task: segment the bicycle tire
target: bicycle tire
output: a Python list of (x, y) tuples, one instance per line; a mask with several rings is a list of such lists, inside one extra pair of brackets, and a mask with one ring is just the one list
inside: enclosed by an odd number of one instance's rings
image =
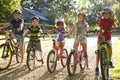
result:
[[(29, 70), (33, 70), (35, 68), (35, 51), (34, 50), (30, 50), (27, 52), (27, 60), (26, 63)], [(32, 61), (32, 62), (31, 62)], [(32, 63), (32, 64), (31, 64)]]
[[(76, 66), (77, 66), (76, 61), (75, 61), (75, 51), (71, 51), (68, 57), (68, 60), (67, 60), (67, 71), (68, 71), (69, 76), (73, 76), (75, 73), (76, 72)], [(72, 59), (73, 59), (73, 64), (71, 65), (71, 61), (72, 61)], [(71, 67), (72, 67), (72, 71), (71, 71)], [(73, 58), (72, 58), (73, 57)]]
[[(54, 72), (56, 70), (57, 60), (56, 55), (54, 50), (52, 50), (48, 53), (47, 60), (47, 68), (50, 73)], [(52, 65), (49, 64), (52, 63)], [(51, 59), (52, 56), (52, 61)]]
[(81, 55), (80, 56), (80, 63), (79, 63), (81, 70), (84, 70), (85, 68), (85, 58), (83, 54)]
[(20, 48), (15, 48), (16, 61), (18, 63), (22, 62), (21, 61), (21, 55), (19, 49)]
[[(66, 58), (61, 58), (61, 63), (63, 67), (66, 67), (67, 63), (68, 53), (67, 49), (64, 49), (63, 54), (63, 56)], [(66, 60), (66, 61), (65, 62), (65, 60)]]
[[(12, 52), (10, 50), (9, 46), (5, 44), (1, 44), (3, 45), (0, 45), (0, 51), (2, 51), (2, 55), (0, 57), (0, 70), (4, 70), (8, 68), (10, 66), (12, 58)], [(3, 61), (4, 63), (2, 63)], [(5, 61), (6, 61), (7, 62), (5, 62)]]
[(101, 71), (102, 76), (103, 80), (108, 80), (109, 76), (109, 68), (107, 63), (106, 54), (106, 49), (103, 47), (102, 46), (100, 53), (100, 59)]

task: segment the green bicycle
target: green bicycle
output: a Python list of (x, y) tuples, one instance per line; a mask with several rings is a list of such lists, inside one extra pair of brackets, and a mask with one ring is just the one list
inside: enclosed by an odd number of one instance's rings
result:
[[(105, 39), (105, 35), (103, 34), (107, 31), (101, 30), (102, 35), (102, 39), (100, 43), (100, 63), (101, 71), (102, 79), (104, 80), (108, 80), (109, 78), (109, 61), (110, 63), (109, 56), (109, 45), (107, 41)], [(110, 30), (109, 29), (109, 31), (110, 31)]]

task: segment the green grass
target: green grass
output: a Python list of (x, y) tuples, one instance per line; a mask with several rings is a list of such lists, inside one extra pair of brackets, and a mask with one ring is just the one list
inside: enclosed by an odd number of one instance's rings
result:
[(113, 45), (113, 54), (112, 58), (114, 59), (115, 67), (114, 69), (111, 69), (110, 74), (111, 77), (115, 78), (120, 79), (120, 38), (116, 40)]

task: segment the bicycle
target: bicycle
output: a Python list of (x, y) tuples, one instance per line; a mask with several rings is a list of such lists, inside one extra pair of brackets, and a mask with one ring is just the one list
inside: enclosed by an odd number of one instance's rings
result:
[(81, 46), (78, 46), (81, 48), (79, 50), (73, 49), (71, 51), (68, 57), (67, 66), (67, 70), (69, 75), (71, 76), (75, 75), (77, 64), (79, 63), (81, 70), (84, 70), (85, 68), (85, 56), (83, 50), (82, 51)]
[[(12, 38), (12, 31), (10, 30), (11, 31), (7, 31), (5, 32), (9, 33), (10, 39), (9, 37), (8, 41), (5, 41), (5, 43), (0, 45), (0, 54), (1, 52), (0, 59), (0, 70), (4, 70), (8, 68), (10, 65), (12, 60), (12, 56), (15, 55), (16, 57), (16, 59), (17, 63), (21, 62), (21, 56), (19, 50), (18, 36), (19, 37), (21, 36), (15, 35), (15, 39)], [(5, 40), (5, 38), (1, 39), (0, 40)], [(16, 40), (16, 41), (15, 42), (15, 40)]]
[[(61, 63), (63, 67), (66, 67), (67, 64), (68, 52), (66, 48), (63, 49), (63, 51), (60, 51), (60, 47), (57, 46), (56, 43), (55, 39), (52, 39), (53, 43), (53, 50), (52, 48), (48, 54), (47, 59), (47, 68), (50, 73), (54, 72), (56, 70), (57, 62), (58, 61), (61, 59)], [(61, 52), (63, 53), (60, 53)]]
[[(29, 70), (33, 70), (35, 67), (35, 63), (36, 61), (41, 62), (43, 61), (38, 60), (38, 58), (36, 54), (35, 44), (36, 43), (32, 42), (32, 47), (28, 49), (27, 54), (27, 58), (26, 63)], [(41, 36), (37, 36), (40, 37), (41, 37)], [(43, 37), (44, 36), (42, 36), (42, 37)]]
[[(100, 64), (102, 77), (103, 80), (108, 80), (109, 78), (109, 61), (110, 63), (109, 56), (109, 45), (107, 41), (106, 42), (104, 33), (108, 31), (111, 31), (111, 29), (110, 29), (106, 31), (102, 30), (100, 31), (102, 35), (102, 38), (100, 44), (100, 52), (99, 50), (100, 54)], [(97, 53), (97, 52), (96, 51), (96, 53)]]

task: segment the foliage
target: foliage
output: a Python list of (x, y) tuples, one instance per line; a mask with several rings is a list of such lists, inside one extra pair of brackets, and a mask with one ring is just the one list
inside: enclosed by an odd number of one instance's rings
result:
[(21, 8), (20, 4), (20, 0), (0, 0), (0, 22), (5, 22), (9, 20), (12, 16), (13, 15), (11, 15), (13, 11), (15, 8), (19, 8), (20, 9)]

